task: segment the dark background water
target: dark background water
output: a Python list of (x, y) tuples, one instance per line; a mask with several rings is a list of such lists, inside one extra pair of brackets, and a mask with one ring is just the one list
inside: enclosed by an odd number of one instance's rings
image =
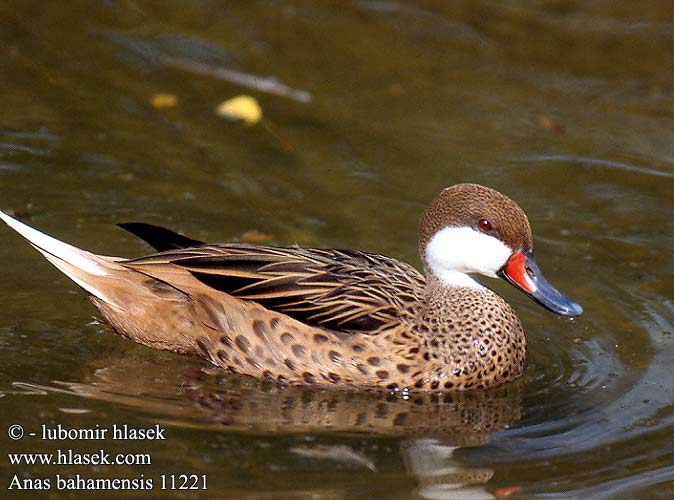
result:
[[(29, 1), (0, 3), (0, 188), (0, 209), (17, 212), (43, 231), (95, 252), (131, 257), (149, 250), (113, 224), (136, 219), (168, 226), (199, 239), (228, 242), (253, 229), (271, 235), (271, 243), (355, 248), (384, 253), (417, 264), (416, 224), (425, 204), (446, 185), (470, 181), (495, 187), (518, 201), (531, 217), (540, 266), (550, 281), (584, 305), (586, 313), (575, 321), (552, 316), (504, 284), (488, 282), (515, 306), (528, 332), (530, 365), (524, 378), (503, 391), (444, 399), (390, 400), (384, 396), (286, 389), (211, 373), (202, 361), (149, 350), (113, 335), (91, 320), (95, 312), (83, 293), (9, 230), (0, 228), (0, 433), (3, 453), (74, 450), (151, 454), (151, 466), (16, 466), (0, 455), (1, 496), (21, 495), (6, 488), (13, 476), (36, 478), (66, 474), (97, 477), (155, 478), (153, 491), (87, 493), (50, 490), (44, 497), (161, 497), (173, 493), (157, 489), (159, 474), (191, 473), (208, 475), (208, 491), (181, 492), (185, 498), (492, 498), (513, 485), (522, 489), (511, 498), (672, 498), (674, 416), (671, 225), (672, 151), (670, 2), (561, 1), (460, 2), (274, 2)], [(35, 437), (9, 441), (6, 429), (20, 423), (27, 432), (58, 424), (68, 427), (165, 426), (167, 441), (44, 442)], [(257, 98), (265, 117), (250, 127), (217, 116), (218, 103), (243, 93)], [(223, 79), (226, 70), (276, 80), (268, 92)], [(176, 106), (157, 109), (151, 98), (160, 92), (175, 95)]]

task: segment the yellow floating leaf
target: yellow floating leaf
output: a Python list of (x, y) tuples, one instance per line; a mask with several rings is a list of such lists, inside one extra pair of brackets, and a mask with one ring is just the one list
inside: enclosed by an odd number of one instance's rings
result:
[(150, 100), (150, 104), (156, 109), (172, 108), (176, 106), (178, 101), (177, 96), (172, 94), (164, 93), (159, 93), (152, 96)]
[(251, 96), (245, 95), (241, 95), (225, 101), (220, 104), (216, 109), (216, 113), (220, 116), (225, 118), (244, 121), (248, 125), (253, 125), (260, 121), (262, 117), (262, 110), (257, 100)]

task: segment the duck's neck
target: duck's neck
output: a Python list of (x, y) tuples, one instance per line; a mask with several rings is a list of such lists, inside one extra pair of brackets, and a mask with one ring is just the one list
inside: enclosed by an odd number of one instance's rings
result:
[(455, 291), (458, 289), (464, 289), (483, 290), (486, 288), (468, 274), (458, 269), (453, 269), (443, 266), (435, 266), (424, 258), (424, 268), (427, 284), (427, 292), (444, 294), (447, 291)]
[[(427, 281), (428, 286), (444, 288), (462, 288), (483, 289), (483, 286), (469, 275), (460, 271), (446, 270), (442, 270), (437, 275), (429, 272), (429, 277)], [(431, 281), (435, 281), (435, 283), (431, 283)]]
[(454, 319), (459, 311), (465, 307), (464, 300), (467, 297), (472, 297), (476, 294), (481, 294), (489, 290), (480, 284), (469, 276), (463, 273), (457, 273), (451, 276), (451, 281), (445, 277), (440, 277), (434, 274), (429, 274), (426, 281), (425, 300), (425, 313), (431, 317), (450, 319)]

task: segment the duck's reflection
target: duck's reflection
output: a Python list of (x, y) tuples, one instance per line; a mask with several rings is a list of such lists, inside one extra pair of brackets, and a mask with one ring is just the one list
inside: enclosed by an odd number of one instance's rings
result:
[(260, 432), (304, 433), (343, 432), (375, 433), (379, 435), (438, 435), (457, 446), (475, 446), (484, 443), (490, 434), (513, 424), (520, 416), (520, 404), (519, 391), (513, 388), (478, 393), (438, 394), (413, 393), (408, 396), (398, 393), (315, 389), (303, 387), (288, 386), (220, 375), (210, 375), (200, 372), (191, 377), (184, 391), (211, 420), (233, 429)]
[(468, 467), (455, 457), (455, 452), (460, 446), (454, 445), (437, 438), (415, 438), (402, 443), (402, 453), (408, 472), (416, 479), (418, 486), (416, 492), (417, 498), (433, 500), (492, 500), (496, 498), (482, 485), (490, 480), (493, 475), (493, 470), (489, 468)]
[[(463, 498), (481, 499), (494, 498), (482, 485), (492, 477), (492, 469), (467, 466), (457, 455), (456, 448), (480, 446), (485, 443), (493, 432), (512, 426), (520, 418), (521, 400), (519, 384), (485, 392), (435, 395), (413, 393), (408, 396), (379, 392), (322, 390), (304, 387), (282, 386), (245, 377), (227, 375), (219, 370), (205, 369), (196, 364), (189, 368), (161, 360), (144, 359), (133, 356), (122, 356), (107, 362), (105, 367), (94, 370), (84, 382), (60, 382), (52, 389), (83, 397), (138, 408), (166, 425), (259, 434), (315, 434), (338, 433), (400, 437), (402, 458), (409, 473), (417, 482), (416, 494), (420, 498), (434, 499)], [(378, 457), (365, 457), (374, 463)]]

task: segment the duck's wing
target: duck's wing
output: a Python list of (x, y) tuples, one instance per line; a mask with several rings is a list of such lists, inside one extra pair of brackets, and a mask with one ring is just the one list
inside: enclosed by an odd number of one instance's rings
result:
[(410, 265), (389, 257), (363, 252), (329, 249), (286, 248), (241, 244), (201, 245), (200, 246), (168, 251), (142, 258), (126, 261), (122, 264), (162, 280), (163, 271), (169, 277), (177, 271), (188, 272), (206, 286), (229, 294), (240, 299), (254, 301), (271, 310), (281, 312), (308, 324), (343, 332), (375, 334), (399, 324), (412, 305), (419, 302), (425, 285), (424, 277)]

